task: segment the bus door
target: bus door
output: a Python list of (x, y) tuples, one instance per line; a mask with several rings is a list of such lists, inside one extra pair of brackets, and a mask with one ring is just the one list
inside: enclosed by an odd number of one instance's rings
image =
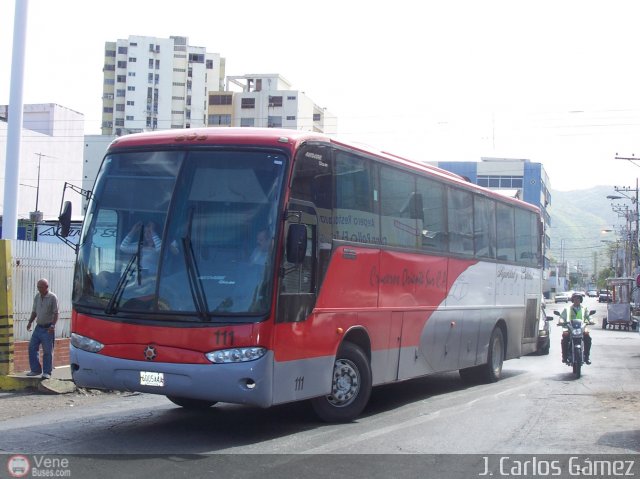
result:
[[(311, 312), (315, 304), (316, 296), (316, 271), (317, 243), (316, 239), (317, 219), (315, 208), (305, 202), (295, 202), (291, 201), (289, 206), (285, 223), (285, 238), (284, 245), (285, 249), (279, 273), (279, 284), (277, 322), (282, 323), (287, 323), (304, 321)], [(307, 241), (304, 259), (299, 263), (295, 264), (288, 261), (286, 250), (290, 226), (294, 224), (301, 224), (305, 226), (307, 233)]]
[[(290, 202), (285, 223), (285, 232), (279, 277), (276, 313), (276, 327), (274, 341), (275, 355), (273, 400), (275, 404), (314, 397), (327, 393), (330, 388), (331, 372), (333, 358), (314, 357), (313, 352), (320, 341), (321, 328), (316, 323), (322, 320), (311, 315), (316, 302), (317, 226), (315, 211), (312, 206), (297, 204)], [(300, 224), (306, 229), (306, 247), (302, 261), (295, 261), (287, 255), (287, 244), (291, 235), (300, 235)]]

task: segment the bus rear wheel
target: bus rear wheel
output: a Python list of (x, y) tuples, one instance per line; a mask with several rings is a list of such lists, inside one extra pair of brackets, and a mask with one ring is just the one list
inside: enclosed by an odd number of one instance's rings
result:
[(311, 404), (317, 416), (325, 422), (348, 422), (354, 420), (363, 411), (369, 400), (372, 387), (371, 368), (367, 357), (361, 348), (352, 343), (345, 342), (340, 348), (336, 357), (332, 375), (331, 394), (312, 399)]
[(502, 330), (497, 326), (493, 331), (490, 338), (487, 360), (487, 363), (459, 370), (459, 374), (463, 382), (471, 384), (486, 383), (490, 383), (498, 381), (501, 375), (504, 358), (504, 342)]
[(216, 404), (216, 401), (211, 401), (180, 397), (174, 396), (165, 396), (173, 403), (186, 409), (195, 410), (207, 409), (212, 406)]
[(499, 327), (495, 327), (490, 337), (487, 361), (488, 362), (480, 367), (481, 376), (483, 381), (489, 383), (495, 382), (500, 379), (504, 360), (504, 340), (502, 331)]

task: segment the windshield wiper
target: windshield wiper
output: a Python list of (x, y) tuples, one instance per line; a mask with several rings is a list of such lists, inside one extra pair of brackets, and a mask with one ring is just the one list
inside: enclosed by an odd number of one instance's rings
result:
[(139, 275), (140, 262), (139, 259), (139, 252), (136, 252), (130, 259), (118, 281), (111, 297), (104, 312), (109, 315), (115, 314), (126, 285), (129, 279), (133, 265), (137, 262), (138, 268), (138, 277)]
[(115, 314), (126, 285), (129, 279), (128, 277), (131, 272), (132, 267), (135, 261), (136, 267), (136, 273), (138, 285), (141, 285), (142, 278), (141, 277), (141, 266), (142, 248), (144, 236), (144, 225), (142, 225), (140, 229), (140, 234), (138, 239), (136, 251), (132, 256), (123, 273), (120, 277), (107, 306), (105, 310), (105, 313), (110, 315)]
[(204, 321), (211, 321), (205, 291), (199, 273), (191, 239), (191, 234), (193, 215), (193, 208), (189, 212), (189, 218), (186, 236), (182, 238), (183, 253), (189, 281), (189, 285), (193, 300), (199, 317)]

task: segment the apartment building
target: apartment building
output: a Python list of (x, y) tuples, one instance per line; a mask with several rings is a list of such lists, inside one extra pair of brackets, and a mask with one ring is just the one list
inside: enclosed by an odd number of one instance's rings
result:
[(247, 75), (227, 77), (225, 91), (209, 93), (208, 125), (222, 127), (259, 127), (284, 128), (335, 134), (337, 130), (337, 118), (326, 109), (317, 105), (302, 91), (292, 88), (292, 84), (278, 74), (247, 74)]
[(189, 45), (187, 37), (173, 36), (168, 39), (144, 36), (131, 36), (125, 39), (105, 43), (105, 54), (103, 71), (102, 122), (102, 135), (118, 135), (160, 129), (201, 127), (207, 125), (208, 93), (224, 89), (225, 59), (216, 53), (208, 53), (204, 47)]

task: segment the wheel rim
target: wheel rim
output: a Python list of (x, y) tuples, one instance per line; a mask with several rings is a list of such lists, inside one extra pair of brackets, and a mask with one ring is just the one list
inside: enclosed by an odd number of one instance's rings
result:
[(494, 373), (498, 376), (501, 371), (503, 359), (502, 358), (502, 344), (498, 337), (496, 336), (493, 342), (492, 347), (492, 366)]
[(360, 389), (360, 375), (355, 363), (346, 359), (339, 359), (335, 361), (332, 385), (332, 394), (327, 397), (328, 402), (335, 407), (343, 407), (348, 405), (354, 401)]

